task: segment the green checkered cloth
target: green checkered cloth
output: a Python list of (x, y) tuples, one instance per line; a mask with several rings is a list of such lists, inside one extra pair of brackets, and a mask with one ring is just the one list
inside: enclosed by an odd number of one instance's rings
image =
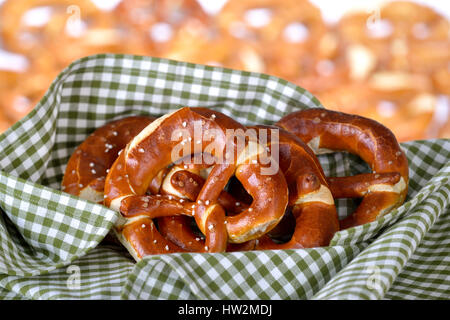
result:
[[(338, 232), (328, 247), (297, 250), (280, 250), (227, 253), (183, 253), (149, 256), (136, 264), (123, 247), (102, 241), (118, 218), (118, 214), (101, 205), (86, 201), (60, 191), (60, 185), (67, 161), (74, 150), (92, 131), (107, 122), (131, 115), (161, 115), (183, 106), (206, 106), (222, 112), (245, 124), (272, 123), (289, 112), (310, 107), (321, 107), (320, 102), (303, 89), (273, 76), (153, 58), (124, 55), (95, 55), (78, 60), (64, 70), (52, 84), (45, 96), (31, 113), (0, 136), (0, 297), (4, 299), (450, 299), (450, 293), (450, 140), (415, 141), (401, 144), (410, 162), (411, 178), (407, 200), (403, 205), (375, 222)], [(368, 166), (357, 157), (346, 153), (335, 153), (319, 157), (327, 176), (354, 175), (368, 170)], [(352, 200), (339, 198), (336, 202), (340, 218), (348, 214), (358, 205)]]

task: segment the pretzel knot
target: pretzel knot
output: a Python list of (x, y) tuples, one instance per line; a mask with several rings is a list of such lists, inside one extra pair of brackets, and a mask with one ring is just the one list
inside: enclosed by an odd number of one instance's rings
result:
[[(205, 236), (205, 252), (218, 252), (225, 251), (228, 243), (242, 243), (259, 237), (274, 228), (283, 216), (288, 202), (288, 188), (283, 174), (279, 170), (267, 175), (259, 156), (265, 148), (256, 142), (241, 138), (246, 128), (223, 114), (204, 108), (189, 108), (185, 107), (161, 117), (154, 121), (140, 132), (126, 147), (112, 166), (106, 179), (104, 204), (123, 214), (115, 229), (121, 242), (126, 246), (137, 260), (153, 251), (145, 240), (147, 233), (140, 229), (139, 233), (127, 232), (130, 225), (137, 226), (141, 220), (148, 222), (151, 217), (146, 213), (130, 216), (127, 211), (128, 198), (143, 196), (155, 178), (159, 176), (161, 171), (174, 164), (186, 164), (193, 155), (209, 155), (202, 161), (212, 161), (213, 165), (194, 203), (183, 204), (183, 208), (191, 204), (191, 212), (201, 233)], [(232, 176), (236, 176), (253, 198), (252, 204), (245, 210), (234, 216), (227, 216), (224, 209), (218, 200), (221, 193)], [(230, 130), (237, 134), (229, 135)]]
[(327, 179), (334, 198), (350, 198), (363, 197), (362, 201), (355, 212), (340, 222), (341, 229), (347, 228), (371, 222), (389, 212), (403, 203), (407, 193), (409, 177), (408, 172), (408, 160), (391, 131), (376, 121), (362, 117), (323, 109), (308, 109), (289, 114), (280, 120), (277, 125), (293, 133), (309, 145), (317, 155), (335, 151), (346, 151), (357, 155), (371, 166), (372, 173), (358, 175), (350, 177), (336, 177)]
[[(189, 165), (176, 165), (172, 167), (165, 177), (160, 187), (159, 192), (166, 195), (171, 195), (179, 197), (180, 201), (190, 201), (194, 202), (201, 190), (212, 166), (201, 164), (191, 164)], [(205, 241), (203, 235), (196, 230), (195, 226), (193, 227), (192, 219), (184, 216), (158, 217), (158, 225), (160, 233), (165, 237), (186, 251), (191, 251), (198, 252), (203, 250), (205, 246)], [(227, 191), (222, 190), (217, 200), (220, 205), (224, 208), (228, 216), (235, 215), (247, 209), (248, 205), (239, 202), (231, 195)], [(255, 249), (255, 240), (250, 240), (243, 243), (227, 243), (226, 252), (249, 250)]]

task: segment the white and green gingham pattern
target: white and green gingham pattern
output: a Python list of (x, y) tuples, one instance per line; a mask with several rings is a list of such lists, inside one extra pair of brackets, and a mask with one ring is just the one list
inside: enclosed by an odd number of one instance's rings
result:
[[(417, 141), (401, 144), (409, 159), (411, 181), (407, 200), (402, 206), (375, 222), (336, 233), (329, 247), (299, 250), (258, 251), (214, 254), (184, 253), (146, 257), (137, 264), (121, 246), (101, 242), (117, 218), (117, 214), (103, 206), (82, 200), (60, 191), (60, 182), (67, 162), (74, 149), (96, 128), (109, 121), (132, 115), (161, 115), (183, 106), (204, 106), (216, 109), (245, 124), (272, 123), (285, 114), (302, 108), (321, 107), (320, 103), (308, 92), (286, 81), (265, 75), (153, 58), (123, 55), (96, 55), (76, 61), (60, 74), (41, 101), (32, 112), (0, 137), (0, 298), (5, 299), (344, 299), (450, 299), (450, 209), (450, 140)], [(362, 173), (368, 168), (358, 157), (343, 153), (319, 156), (327, 176), (335, 176)], [(356, 207), (352, 200), (337, 200), (339, 215), (343, 217)]]

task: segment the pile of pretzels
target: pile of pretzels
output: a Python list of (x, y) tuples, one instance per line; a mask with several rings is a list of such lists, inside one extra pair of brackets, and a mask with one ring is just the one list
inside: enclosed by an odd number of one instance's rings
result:
[[(363, 117), (320, 108), (297, 111), (286, 115), (274, 125), (244, 126), (225, 114), (209, 108), (184, 107), (157, 118), (146, 116), (131, 116), (108, 123), (94, 131), (74, 152), (68, 162), (62, 182), (62, 191), (105, 205), (121, 214), (113, 229), (113, 233), (137, 261), (148, 255), (181, 252), (225, 252), (249, 250), (292, 249), (327, 246), (335, 233), (340, 230), (371, 222), (404, 203), (408, 188), (408, 161), (392, 132), (376, 121)], [(326, 177), (317, 156), (317, 154), (344, 151), (357, 155), (370, 165), (372, 172), (346, 177)], [(339, 221), (335, 203), (337, 198), (363, 198), (356, 211)]]

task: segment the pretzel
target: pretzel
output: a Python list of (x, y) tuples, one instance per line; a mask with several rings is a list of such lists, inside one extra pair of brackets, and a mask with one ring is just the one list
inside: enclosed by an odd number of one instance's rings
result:
[(233, 0), (227, 2), (217, 17), (220, 33), (229, 34), (243, 42), (252, 44), (257, 54), (264, 63), (265, 68), (257, 71), (268, 73), (288, 79), (294, 79), (299, 74), (304, 74), (310, 64), (312, 53), (316, 48), (317, 39), (325, 32), (325, 25), (321, 17), (320, 10), (308, 1), (287, 0), (283, 1), (270, 0), (258, 1), (245, 1)]
[[(2, 6), (0, 13), (0, 20), (2, 23), (0, 30), (0, 35), (6, 48), (14, 52), (28, 54), (39, 48), (44, 44), (48, 44), (51, 42), (61, 38), (61, 36), (65, 36), (66, 24), (71, 15), (68, 8), (74, 5), (74, 1), (66, 0), (59, 1), (51, 0), (38, 0), (34, 1), (22, 0), (15, 0), (13, 1), (6, 1)], [(25, 14), (34, 8), (48, 7), (52, 7), (51, 17), (47, 22), (41, 25), (27, 25), (24, 21)], [(99, 9), (89, 0), (82, 0), (76, 2), (76, 7), (83, 18), (92, 17), (100, 13)], [(59, 54), (55, 50), (52, 54)]]
[[(112, 19), (112, 15), (102, 11), (89, 0), (83, 0), (76, 3), (72, 1), (38, 0), (39, 1), (16, 0), (3, 3), (0, 9), (0, 36), (6, 50), (22, 54), (28, 65), (19, 72), (9, 72), (8, 83), (0, 86), (0, 111), (9, 119), (11, 124), (19, 120), (29, 113), (36, 104), (41, 100), (51, 83), (62, 69), (75, 60), (87, 55), (104, 52), (127, 53), (123, 48), (124, 35)], [(48, 14), (48, 21), (36, 24), (29, 24), (25, 16), (34, 9), (45, 10)], [(132, 34), (126, 34), (129, 47), (134, 46), (128, 53), (144, 54), (146, 50), (141, 50)], [(78, 27), (78, 33), (69, 32), (73, 26)]]
[[(274, 126), (258, 125), (249, 128), (257, 129), (259, 135), (261, 129), (268, 131), (268, 145), (272, 153), (279, 149), (279, 161), (280, 169), (283, 173), (289, 188), (289, 201), (288, 208), (292, 213), (292, 217), (286, 214), (284, 219), (268, 234), (258, 239), (257, 249), (287, 249), (316, 247), (328, 245), (335, 232), (339, 231), (339, 225), (337, 213), (333, 198), (321, 166), (313, 151), (302, 141), (293, 134)], [(287, 237), (287, 241), (280, 242), (280, 234), (285, 236), (289, 229), (295, 229)], [(278, 139), (271, 139), (272, 130), (277, 131)], [(279, 240), (276, 243), (272, 238)]]
[(334, 198), (349, 197), (362, 197), (363, 199), (355, 212), (340, 222), (341, 228), (343, 229), (371, 222), (387, 213), (402, 204), (406, 196), (409, 182), (408, 169), (408, 160), (391, 131), (376, 121), (362, 117), (323, 109), (307, 109), (289, 114), (278, 121), (277, 125), (291, 132), (307, 143), (316, 154), (338, 151), (346, 151), (357, 155), (371, 166), (372, 173), (359, 175), (351, 177), (339, 177), (327, 179)]
[(199, 27), (203, 30), (208, 30), (209, 17), (196, 0), (154, 0), (150, 1), (146, 0), (122, 0), (113, 12), (116, 17), (123, 25), (130, 26), (131, 31), (136, 33), (142, 40), (148, 44), (148, 49), (155, 55), (169, 57), (168, 54), (174, 46), (180, 48), (176, 43), (180, 41), (185, 44), (180, 34), (193, 26)]
[[(148, 45), (148, 49), (156, 55), (171, 59), (201, 64), (227, 66), (231, 68), (255, 71), (264, 71), (264, 67), (257, 49), (247, 43), (240, 42), (216, 28), (209, 17), (195, 0), (158, 1), (127, 0), (120, 3), (115, 10), (118, 19), (136, 31)], [(192, 47), (192, 43), (197, 44)]]
[(394, 26), (393, 33), (398, 36), (406, 36), (412, 39), (423, 40), (427, 39), (432, 40), (441, 40), (448, 41), (449, 22), (441, 15), (429, 6), (407, 1), (394, 1), (396, 2), (386, 3), (381, 9), (381, 17), (389, 20)]
[(369, 118), (381, 123), (392, 131), (398, 140), (403, 141), (427, 138), (435, 135), (430, 131), (430, 127), (433, 123), (435, 114), (438, 104), (438, 97), (434, 90), (430, 79), (421, 74), (396, 71), (378, 71), (371, 74), (366, 81), (362, 82), (343, 84), (341, 86), (324, 91), (316, 95), (323, 105), (332, 110), (355, 114)]
[[(218, 252), (225, 251), (227, 242), (240, 243), (257, 238), (272, 229), (283, 216), (288, 200), (288, 193), (285, 179), (280, 171), (270, 175), (262, 175), (262, 166), (257, 159), (263, 148), (256, 143), (245, 142), (240, 148), (235, 136), (227, 136), (227, 129), (244, 132), (245, 127), (223, 114), (204, 108), (189, 108), (185, 107), (159, 118), (140, 132), (127, 146), (113, 165), (106, 179), (104, 204), (116, 211), (121, 211), (121, 204), (127, 197), (144, 195), (151, 182), (159, 172), (173, 163), (184, 162), (187, 156), (190, 159), (195, 149), (197, 154), (208, 153), (215, 163), (191, 210), (199, 229), (205, 236), (205, 252)], [(226, 217), (223, 207), (216, 202), (229, 179), (235, 174), (255, 200), (248, 209), (235, 216)], [(144, 245), (134, 245), (130, 248), (128, 235), (120, 232), (130, 221), (126, 219), (115, 226), (121, 241), (137, 260), (146, 254), (139, 249)], [(196, 128), (202, 132), (212, 134), (208, 139), (214, 138), (213, 148), (200, 137), (194, 135)], [(186, 154), (174, 153), (174, 149), (185, 145), (190, 147)], [(252, 146), (256, 148), (253, 153), (245, 154)], [(225, 161), (216, 161), (225, 155)]]
[(118, 152), (122, 150), (131, 139), (135, 136), (153, 120), (153, 117), (132, 116), (110, 122), (97, 129), (84, 140), (75, 150), (71, 156), (66, 167), (62, 182), (62, 190), (66, 192), (94, 202), (103, 203), (105, 178), (108, 171), (118, 156)]
[(448, 34), (450, 30), (450, 25), (447, 19), (427, 6), (411, 2), (401, 1), (394, 1), (383, 6), (378, 10), (369, 13), (359, 12), (346, 15), (339, 21), (338, 28), (344, 42), (363, 46), (372, 53), (377, 68), (387, 70), (400, 70), (427, 73), (446, 64), (448, 60)]
[[(5, 1), (0, 11), (0, 20), (2, 24), (0, 28), (0, 34), (7, 50), (23, 54), (32, 62), (37, 59), (45, 58), (49, 62), (54, 64), (58, 72), (75, 60), (88, 55), (103, 53), (124, 53), (143, 54), (148, 53), (149, 46), (128, 27), (120, 25), (112, 12), (102, 11), (89, 0), (83, 0), (75, 2), (67, 0), (58, 1), (52, 0), (39, 0), (35, 1), (21, 0)], [(27, 16), (34, 9), (47, 11), (40, 16), (47, 17), (47, 21), (35, 23), (28, 21)], [(45, 82), (44, 89), (51, 83)]]
[(48, 88), (47, 86), (56, 76), (58, 72), (53, 61), (50, 60), (50, 53), (42, 53), (42, 56), (33, 60), (28, 66), (26, 71), (0, 71), (0, 79), (2, 82), (0, 85), (0, 111), (13, 123), (18, 121), (30, 112), (43, 96)]

